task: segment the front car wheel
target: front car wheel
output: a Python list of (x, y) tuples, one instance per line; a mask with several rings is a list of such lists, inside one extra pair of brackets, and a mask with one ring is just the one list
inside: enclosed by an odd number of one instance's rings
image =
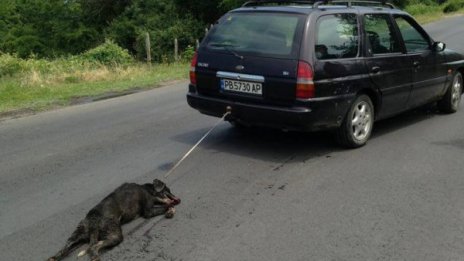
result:
[(444, 97), (439, 101), (438, 105), (440, 110), (445, 113), (452, 113), (457, 112), (458, 108), (459, 110), (459, 105), (461, 101), (461, 97), (463, 92), (463, 77), (461, 73), (457, 72), (454, 76), (451, 85), (448, 89)]

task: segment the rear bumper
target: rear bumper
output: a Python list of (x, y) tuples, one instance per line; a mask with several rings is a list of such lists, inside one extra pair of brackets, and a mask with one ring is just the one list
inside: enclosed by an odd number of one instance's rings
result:
[(335, 128), (340, 126), (352, 100), (355, 95), (348, 95), (324, 98), (301, 102), (297, 106), (288, 107), (252, 104), (228, 100), (201, 95), (197, 93), (189, 92), (187, 95), (187, 101), (190, 106), (204, 114), (217, 117), (221, 117), (225, 114), (227, 105), (231, 107), (232, 111), (230, 115), (226, 117), (226, 120), (241, 123), (245, 125), (260, 126), (290, 130), (305, 131), (314, 131)]

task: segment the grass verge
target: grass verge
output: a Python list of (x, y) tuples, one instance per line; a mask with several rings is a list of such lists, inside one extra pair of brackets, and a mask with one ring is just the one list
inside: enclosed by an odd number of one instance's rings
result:
[[(74, 66), (65, 61), (30, 61), (22, 60), (27, 64), (14, 65), (21, 69), (13, 74), (0, 76), (0, 116), (20, 113), (26, 111), (31, 112), (42, 111), (55, 107), (68, 105), (83, 97), (100, 97), (110, 93), (114, 95), (136, 89), (146, 89), (159, 86), (168, 81), (187, 79), (189, 65), (185, 63), (162, 64), (158, 65), (134, 64), (123, 66), (111, 66), (91, 64), (79, 64)], [(26, 63), (35, 63), (30, 66)]]
[[(20, 114), (24, 112), (33, 112), (46, 110), (55, 107), (68, 105), (77, 101), (92, 100), (92, 97), (112, 96), (134, 90), (146, 89), (160, 86), (164, 82), (176, 80), (187, 79), (188, 71), (188, 63), (163, 64), (150, 66), (142, 63), (134, 63), (127, 59), (118, 64), (111, 64), (115, 57), (119, 57), (123, 51), (116, 48), (113, 43), (109, 42), (104, 45), (105, 51), (115, 55), (106, 64), (92, 56), (93, 52), (88, 52), (79, 56), (49, 60), (32, 58), (28, 59), (21, 59), (11, 55), (0, 53), (0, 116)], [(464, 14), (464, 0), (451, 0), (443, 5), (435, 5), (415, 4), (407, 7), (406, 11), (412, 14), (420, 24), (426, 24), (449, 16)]]
[(438, 11), (431, 12), (424, 14), (419, 14), (413, 15), (416, 20), (421, 24), (427, 24), (433, 22), (449, 17), (459, 15), (464, 15), (464, 9), (460, 9), (460, 10), (453, 12), (452, 12), (445, 14), (440, 10)]
[(405, 11), (414, 16), (418, 22), (422, 24), (426, 24), (432, 22), (451, 16), (459, 15), (460, 14), (464, 14), (464, 0), (449, 0), (441, 4), (435, 4), (429, 1), (417, 2), (406, 7)]

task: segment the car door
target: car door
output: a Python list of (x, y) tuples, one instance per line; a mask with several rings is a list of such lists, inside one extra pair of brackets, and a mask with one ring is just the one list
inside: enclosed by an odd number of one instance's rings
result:
[(405, 46), (408, 55), (413, 64), (413, 86), (410, 99), (409, 98), (408, 106), (412, 108), (433, 101), (442, 94), (445, 87), (447, 72), (445, 65), (444, 67), (445, 59), (443, 54), (432, 49), (432, 42), (430, 38), (425, 32), (411, 17), (403, 15), (395, 15), (394, 19), (398, 28)]
[(373, 13), (363, 15), (363, 29), (365, 45), (365, 63), (372, 82), (379, 89), (382, 96), (382, 100), (381, 109), (377, 117), (382, 118), (398, 113), (405, 110), (412, 87), (412, 75), (411, 71), (412, 63), (410, 58), (404, 53), (405, 51), (390, 15), (382, 13)]
[(360, 34), (358, 24), (358, 15), (355, 13), (341, 13), (325, 14), (319, 17), (317, 21), (315, 33), (315, 41), (312, 47), (314, 54), (314, 60), (313, 65), (315, 69), (314, 79), (318, 96), (344, 95), (362, 84), (362, 76), (364, 73), (364, 68), (360, 66), (359, 51)]

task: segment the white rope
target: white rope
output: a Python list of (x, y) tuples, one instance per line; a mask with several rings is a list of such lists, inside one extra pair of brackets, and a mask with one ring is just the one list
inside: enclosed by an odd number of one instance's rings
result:
[(227, 111), (220, 120), (218, 120), (214, 126), (199, 140), (185, 155), (170, 169), (164, 176), (165, 180), (169, 175), (171, 175), (176, 168), (189, 156), (204, 139), (225, 119), (225, 117), (231, 113), (231, 111), (230, 107), (227, 107)]

